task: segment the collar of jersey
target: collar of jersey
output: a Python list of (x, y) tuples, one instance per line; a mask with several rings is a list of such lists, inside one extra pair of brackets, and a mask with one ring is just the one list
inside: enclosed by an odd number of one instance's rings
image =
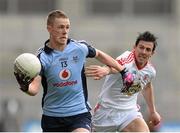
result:
[[(44, 46), (44, 50), (46, 54), (50, 54), (53, 50), (52, 48), (48, 47), (48, 44), (50, 40), (48, 39), (49, 40), (45, 41)], [(67, 42), (67, 46), (71, 40), (72, 39), (68, 38)]]

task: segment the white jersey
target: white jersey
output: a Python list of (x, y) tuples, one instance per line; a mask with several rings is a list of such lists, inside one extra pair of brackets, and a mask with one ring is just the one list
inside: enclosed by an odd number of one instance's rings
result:
[(103, 84), (101, 92), (98, 98), (99, 98), (99, 103), (103, 106), (109, 108), (113, 108), (123, 110), (127, 110), (136, 109), (137, 107), (137, 96), (140, 91), (155, 77), (156, 73), (155, 69), (154, 68), (150, 62), (147, 63), (145, 67), (141, 68), (141, 69), (136, 66), (134, 58), (134, 51), (127, 51), (120, 55), (121, 56), (117, 57), (117, 61), (122, 65), (126, 67), (134, 76), (135, 77), (135, 81), (133, 85), (130, 88), (128, 92), (123, 92), (121, 91), (123, 88), (122, 78), (120, 73), (116, 74), (111, 74), (106, 76), (104, 84)]

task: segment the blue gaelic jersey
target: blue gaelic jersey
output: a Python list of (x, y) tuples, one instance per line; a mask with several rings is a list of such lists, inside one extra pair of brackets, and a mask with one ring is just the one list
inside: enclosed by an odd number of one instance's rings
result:
[(87, 102), (88, 96), (86, 82), (86, 78), (84, 72), (84, 66), (87, 57), (91, 57), (91, 58), (95, 57), (96, 53), (96, 50), (85, 42), (86, 41), (77, 41), (70, 39), (68, 39), (67, 45), (63, 51), (60, 51), (54, 50), (48, 47), (49, 40), (46, 41), (45, 44), (44, 48), (40, 49), (39, 52), (38, 56), (41, 62), (42, 66), (41, 74), (42, 78), (42, 84), (44, 91), (42, 101), (43, 114), (48, 116), (61, 117), (71, 116), (83, 113), (90, 111), (91, 107), (89, 105), (88, 100)]

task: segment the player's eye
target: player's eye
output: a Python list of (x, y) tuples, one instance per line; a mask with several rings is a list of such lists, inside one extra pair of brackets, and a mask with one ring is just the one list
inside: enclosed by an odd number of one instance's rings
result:
[(70, 30), (70, 26), (66, 26), (67, 31), (69, 28)]
[(139, 46), (139, 49), (143, 50), (145, 48), (143, 46)]
[(151, 52), (153, 50), (150, 48), (146, 48), (147, 53), (148, 52)]

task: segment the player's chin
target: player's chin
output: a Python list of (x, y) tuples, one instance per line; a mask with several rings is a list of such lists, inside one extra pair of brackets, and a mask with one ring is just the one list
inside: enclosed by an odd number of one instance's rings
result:
[(61, 38), (60, 40), (59, 38), (59, 43), (62, 44), (66, 44), (67, 43), (67, 39), (65, 38)]
[(139, 61), (142, 65), (143, 64), (147, 62), (148, 62), (148, 58), (139, 58), (138, 63)]

